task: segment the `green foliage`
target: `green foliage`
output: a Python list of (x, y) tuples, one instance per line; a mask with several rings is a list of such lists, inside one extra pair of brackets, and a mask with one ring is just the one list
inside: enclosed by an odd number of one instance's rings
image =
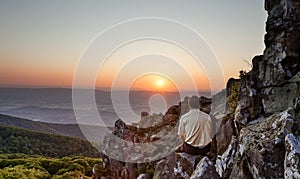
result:
[(154, 167), (152, 162), (152, 164), (148, 163), (144, 164), (144, 166), (137, 168), (137, 171), (138, 175), (143, 174), (148, 174), (152, 176), (154, 175), (155, 169), (155, 165)]
[(60, 175), (67, 172), (74, 171), (82, 171), (80, 172), (85, 173), (85, 167), (80, 165), (80, 164), (72, 162), (68, 163), (66, 167), (68, 168), (63, 168), (58, 171), (57, 174)]
[(42, 167), (47, 169), (50, 174), (52, 175), (56, 174), (59, 170), (63, 168), (65, 165), (62, 161), (54, 159), (44, 158), (43, 157), (40, 161), (40, 163)]
[(79, 155), (93, 157), (99, 156), (99, 153), (88, 141), (77, 138), (65, 136), (61, 136), (57, 135), (31, 131), (23, 129), (12, 127), (8, 127), (0, 126), (0, 136), (3, 140), (0, 140), (0, 154), (24, 153), (31, 155), (35, 154), (36, 155), (41, 155), (51, 157), (58, 157)]
[(62, 175), (56, 175), (52, 178), (55, 179), (69, 179), (80, 178), (84, 176), (80, 171), (70, 171), (72, 172), (67, 172)]
[[(63, 136), (32, 131), (14, 127), (5, 127), (0, 125), (0, 179), (28, 178), (37, 179), (41, 178), (45, 179), (52, 178), (80, 178), (84, 176), (92, 176), (92, 169), (95, 164), (100, 164), (103, 168), (103, 162), (101, 158), (89, 158), (92, 157), (99, 157), (100, 154), (88, 141), (73, 137)], [(58, 157), (56, 158), (49, 158), (51, 157)]]
[(0, 154), (0, 159), (9, 159), (24, 158), (22, 159), (27, 158), (29, 157), (29, 156), (25, 154), (21, 153), (15, 153), (13, 154)]
[(21, 165), (16, 165), (18, 166), (11, 167), (7, 167), (5, 168), (0, 170), (0, 179), (20, 179), (24, 178), (35, 179), (46, 179), (50, 178), (50, 174), (48, 172), (39, 170), (39, 169), (32, 168), (32, 169), (25, 168), (25, 167)]
[(147, 169), (145, 172), (145, 174), (149, 174), (149, 175), (153, 176), (155, 171), (154, 169)]
[(237, 106), (239, 94), (240, 88), (240, 82), (234, 82), (231, 87), (230, 89), (231, 91), (230, 96), (228, 96), (228, 103), (230, 111), (231, 115), (232, 114), (234, 113)]
[[(92, 176), (92, 169), (95, 164), (99, 164), (99, 168), (102, 168), (102, 175), (105, 171), (103, 166), (103, 162), (101, 158), (77, 157), (52, 158), (48, 158), (41, 156), (29, 156), (22, 154), (5, 154), (7, 155), (2, 154), (0, 157), (0, 179), (29, 178), (37, 179), (41, 178), (45, 179), (50, 178), (60, 179), (61, 178), (66, 179), (71, 178), (79, 178), (85, 176)], [(12, 157), (15, 156), (15, 158)]]
[[(73, 136), (79, 138), (85, 139), (85, 138), (80, 129), (79, 125), (75, 124), (57, 124), (34, 121), (26, 119), (15, 117), (0, 114), (0, 125), (2, 126), (6, 126), (17, 127), (33, 131), (48, 133), (62, 135)], [(94, 127), (92, 126), (88, 126), (92, 128)], [(1, 136), (0, 139), (1, 141)]]
[(102, 176), (106, 171), (103, 164), (96, 164), (94, 168), (95, 172), (97, 175), (98, 176)]

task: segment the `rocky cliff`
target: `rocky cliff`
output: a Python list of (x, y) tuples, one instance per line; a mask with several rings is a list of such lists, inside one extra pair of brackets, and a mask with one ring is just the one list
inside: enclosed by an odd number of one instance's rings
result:
[(268, 12), (268, 19), (266, 23), (265, 48), (263, 55), (254, 57), (252, 62), (253, 68), (250, 72), (241, 74), (238, 102), (234, 114), (234, 118), (228, 120), (233, 120), (236, 133), (232, 138), (229, 146), (223, 154), (218, 155), (215, 163), (216, 169), (221, 177), (226, 178), (299, 178), (300, 159), (299, 146), (299, 120), (300, 70), (300, 1), (296, 0), (265, 0), (265, 8)]
[[(240, 123), (248, 122), (262, 115), (270, 115), (277, 112), (282, 111), (295, 104), (295, 100), (299, 94), (299, 87), (297, 79), (297, 74), (300, 70), (299, 57), (300, 49), (299, 45), (300, 41), (300, 12), (299, 7), (300, 2), (296, 0), (265, 0), (265, 8), (268, 12), (268, 19), (266, 23), (266, 27), (265, 44), (266, 48), (264, 51), (263, 55), (254, 57), (252, 61), (253, 69), (248, 73), (242, 76), (241, 89), (241, 98), (239, 102), (239, 108), (243, 113), (239, 119)], [(244, 111), (243, 108), (247, 108)]]
[[(110, 158), (109, 176), (113, 178), (220, 178), (300, 178), (300, 45), (300, 0), (265, 0), (265, 8), (268, 13), (268, 18), (266, 23), (265, 48), (263, 55), (254, 57), (252, 61), (253, 69), (249, 72), (241, 73), (240, 79), (230, 79), (227, 84), (227, 89), (209, 99), (203, 97), (199, 99), (202, 105), (201, 110), (211, 115), (217, 130), (213, 140), (211, 150), (207, 156), (193, 156), (186, 154), (177, 154), (173, 152), (167, 156), (155, 161), (148, 158), (150, 162), (125, 163)], [(126, 125), (122, 120), (117, 121), (113, 135), (125, 140), (135, 143), (145, 143), (158, 140), (164, 137), (174, 129), (176, 131), (177, 124), (179, 117), (187, 111), (186, 100), (178, 105), (171, 107), (165, 115), (151, 117), (144, 113), (142, 118), (148, 120), (138, 123), (147, 127), (142, 129), (138, 126)], [(124, 151), (131, 150), (131, 155), (123, 156), (137, 161), (146, 156), (163, 156), (167, 149), (161, 144), (154, 145), (154, 148), (145, 150), (141, 147), (139, 151), (132, 152), (132, 147), (125, 144), (116, 144), (111, 137), (107, 137), (103, 145), (107, 148), (106, 154), (110, 156), (124, 155)], [(175, 144), (180, 143), (179, 139), (173, 136), (169, 136), (168, 140)]]

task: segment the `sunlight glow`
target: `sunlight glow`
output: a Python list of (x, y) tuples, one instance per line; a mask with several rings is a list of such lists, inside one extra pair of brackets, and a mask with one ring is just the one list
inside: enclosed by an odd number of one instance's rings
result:
[(156, 83), (158, 87), (162, 87), (164, 85), (164, 81), (160, 79), (159, 80), (158, 79)]

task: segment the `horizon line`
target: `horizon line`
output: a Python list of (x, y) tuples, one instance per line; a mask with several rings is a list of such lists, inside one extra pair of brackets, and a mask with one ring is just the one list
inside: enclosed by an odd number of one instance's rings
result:
[[(93, 88), (95, 89), (90, 88), (80, 87), (81, 88), (63, 87), (51, 87), (33, 86), (0, 86), (0, 89), (66, 89), (73, 90), (71, 89), (87, 90), (91, 90), (102, 91), (107, 92), (112, 91), (111, 89), (105, 88)], [(144, 92), (179, 92), (179, 91), (173, 90), (156, 90), (138, 89), (132, 89), (129, 91)], [(203, 90), (199, 90), (198, 88), (197, 92), (201, 92), (212, 93), (217, 92), (219, 91)], [(117, 88), (119, 89), (114, 89), (114, 91), (127, 91), (127, 89), (121, 88)], [(188, 89), (183, 89), (185, 90), (181, 90), (181, 91), (186, 92), (194, 92), (194, 90)], [(223, 89), (219, 90), (220, 91)]]

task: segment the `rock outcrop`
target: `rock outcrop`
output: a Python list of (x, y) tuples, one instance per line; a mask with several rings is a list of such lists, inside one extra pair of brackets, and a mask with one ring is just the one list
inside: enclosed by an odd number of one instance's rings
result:
[(300, 2), (295, 0), (266, 0), (265, 8), (268, 12), (268, 19), (266, 25), (266, 31), (265, 42), (266, 48), (263, 55), (254, 57), (253, 62), (253, 69), (247, 73), (241, 73), (241, 80), (238, 103), (235, 110), (234, 121), (237, 133), (237, 140), (232, 141), (228, 149), (222, 155), (218, 156), (216, 162), (217, 170), (222, 177), (227, 178), (297, 178), (299, 170), (299, 156), (297, 153), (299, 138), (299, 107), (297, 108), (300, 92), (300, 66)]
[[(104, 150), (107, 155), (119, 158), (141, 161), (141, 157), (150, 161), (131, 165), (110, 158), (110, 170), (114, 177), (121, 177), (122, 173), (130, 178), (155, 178), (159, 179), (168, 178), (270, 178), (300, 178), (300, 0), (265, 0), (265, 8), (268, 12), (268, 18), (266, 23), (265, 48), (263, 55), (254, 57), (252, 61), (253, 69), (249, 72), (240, 72), (240, 79), (230, 79), (227, 84), (227, 88), (210, 99), (202, 96), (199, 100), (202, 105), (201, 110), (211, 115), (215, 124), (215, 136), (212, 142), (212, 147), (207, 156), (192, 156), (184, 153), (178, 154), (171, 152), (169, 156), (164, 155), (169, 151), (175, 151), (158, 142), (150, 148), (140, 148), (136, 151), (136, 145), (158, 141), (165, 138), (172, 143), (180, 143), (179, 139), (175, 137), (176, 133), (169, 135), (171, 131), (177, 131), (177, 123), (180, 117), (188, 111), (187, 98), (167, 111), (165, 115), (158, 115), (153, 117), (145, 113), (141, 115), (143, 119), (138, 125), (134, 126), (126, 124), (120, 120), (116, 123), (115, 130), (112, 135), (116, 136), (125, 141), (132, 141), (128, 143), (124, 142), (119, 143), (109, 136), (104, 140)], [(154, 156), (162, 158), (156, 161)], [(143, 125), (145, 128), (138, 127)]]
[[(182, 142), (177, 134), (179, 117), (188, 111), (187, 104), (187, 97), (185, 100), (176, 105), (169, 108), (165, 115), (150, 115), (147, 113), (141, 113), (141, 121), (135, 125), (130, 125), (125, 123), (120, 119), (115, 122), (115, 128), (112, 134), (105, 137), (103, 144), (104, 155), (109, 156), (110, 164), (109, 168), (114, 178), (122, 177), (122, 173), (130, 178), (136, 178), (138, 173), (142, 173), (146, 175), (139, 175), (140, 178), (144, 178), (150, 175), (151, 177), (158, 178), (173, 178), (176, 176), (182, 176), (179, 171), (183, 171), (183, 175), (186, 174), (184, 177), (191, 176), (197, 164), (203, 156), (191, 156), (187, 154), (176, 154), (172, 151)], [(209, 114), (211, 106), (211, 99), (206, 97), (200, 97), (199, 101), (201, 104), (201, 110)], [(143, 163), (138, 165), (135, 167), (129, 167), (127, 162), (129, 161), (132, 163)]]
[(282, 113), (277, 114), (277, 113), (265, 118), (258, 119), (258, 121), (254, 121), (246, 127), (240, 131), (239, 140), (239, 144), (237, 148), (237, 152), (235, 158), (235, 163), (230, 177), (239, 176), (241, 179), (247, 176), (251, 176), (255, 178), (262, 178), (266, 177), (275, 178), (283, 178), (285, 169), (284, 167), (285, 151), (285, 139), (286, 135), (293, 133), (293, 128), (296, 124), (293, 108), (290, 108)]
[(198, 164), (195, 170), (190, 178), (193, 179), (212, 179), (212, 178), (216, 179), (220, 178), (219, 174), (216, 171), (214, 164), (206, 157), (204, 157)]
[(299, 96), (299, 80), (291, 80), (300, 70), (300, 62), (299, 58), (300, 54), (300, 22), (300, 9), (299, 11), (300, 3), (298, 0), (265, 0), (265, 8), (268, 12), (268, 19), (266, 23), (266, 27), (265, 44), (266, 48), (264, 51), (263, 55), (254, 57), (252, 61), (253, 65), (253, 69), (242, 77), (241, 88), (241, 99), (239, 102), (240, 109), (247, 109), (248, 111), (241, 115), (244, 121), (239, 121), (240, 123), (244, 123), (263, 115), (268, 115), (285, 110), (293, 104), (295, 99)]
[(176, 162), (176, 166), (174, 169), (174, 175), (179, 178), (190, 178), (190, 177), (193, 173), (193, 172), (196, 168), (196, 167), (199, 162), (203, 157), (204, 156), (198, 155), (191, 155), (184, 153), (178, 153), (176, 154), (175, 155)]
[(296, 137), (292, 134), (289, 134), (285, 136), (286, 152), (284, 166), (285, 170), (284, 174), (285, 178), (300, 178), (300, 137)]
[[(213, 173), (217, 172), (220, 177), (227, 178), (299, 178), (299, 172), (300, 168), (299, 161), (300, 142), (299, 138), (300, 132), (299, 101), (300, 91), (300, 28), (300, 2), (295, 0), (266, 0), (266, 9), (269, 15), (266, 25), (266, 31), (265, 42), (266, 48), (263, 55), (254, 57), (253, 62), (253, 69), (249, 72), (240, 72), (241, 80), (230, 79), (227, 84), (227, 97), (225, 113), (221, 113), (222, 121), (214, 139), (215, 160), (209, 160), (215, 167), (209, 167), (204, 170), (214, 170), (207, 173)], [(203, 166), (198, 165), (196, 170), (200, 171), (204, 171)]]
[[(214, 119), (216, 122), (216, 129), (219, 128), (220, 125), (222, 121), (226, 114), (226, 110), (228, 107), (226, 105), (228, 100), (227, 97), (227, 92), (225, 89), (220, 92), (216, 94), (212, 97), (211, 109), (210, 114)], [(216, 134), (216, 131), (215, 132)]]

